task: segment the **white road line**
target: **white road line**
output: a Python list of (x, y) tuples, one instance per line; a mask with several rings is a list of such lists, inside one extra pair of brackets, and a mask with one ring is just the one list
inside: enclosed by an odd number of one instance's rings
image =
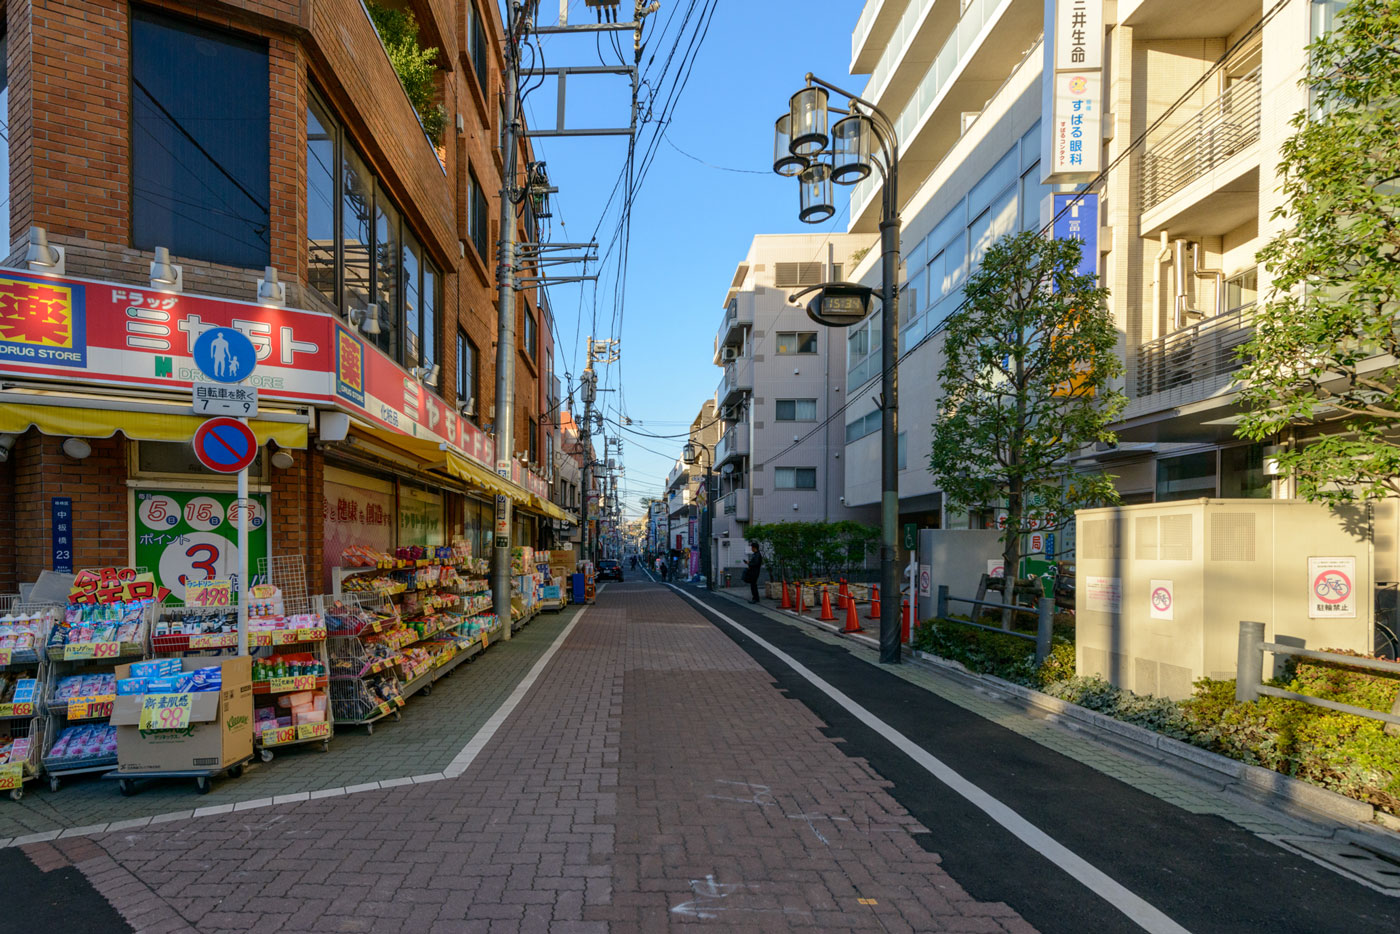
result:
[[(587, 611), (586, 605), (572, 619), (508, 697), (442, 772), (383, 780), (350, 786), (313, 791), (305, 796), (308, 801), (418, 784), (425, 784), (457, 777), (464, 773), (524, 699), (550, 662)], [(134, 820), (124, 820), (73, 828), (63, 828), (6, 839), (0, 838), (0, 849), (47, 841), (60, 837), (97, 835), (145, 825), (259, 809), (288, 802), (283, 795), (282, 800), (263, 798), (155, 815)]]
[(762, 647), (839, 704), (868, 727), (889, 741), (937, 779), (987, 815), (1031, 848), (1056, 865), (1145, 930), (1154, 934), (1190, 934), (1187, 930), (1165, 914), (1032, 824), (1008, 806), (975, 785), (783, 651), (726, 615), (672, 585), (673, 590), (720, 619)]

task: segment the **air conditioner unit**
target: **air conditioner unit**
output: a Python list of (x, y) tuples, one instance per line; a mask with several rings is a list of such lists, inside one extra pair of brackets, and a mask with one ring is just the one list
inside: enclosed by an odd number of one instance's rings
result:
[(961, 112), (960, 119), (961, 134), (965, 134), (980, 115), (981, 111), (970, 111), (968, 112)]
[(726, 346), (721, 348), (720, 354), (722, 362), (726, 363), (733, 362), (738, 359), (738, 349), (731, 346)]

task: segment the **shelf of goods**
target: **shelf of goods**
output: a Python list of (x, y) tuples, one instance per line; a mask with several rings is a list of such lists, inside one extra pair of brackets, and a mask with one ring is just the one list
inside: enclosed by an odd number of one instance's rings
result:
[(24, 784), (39, 776), (44, 730), (41, 708), (48, 675), (47, 635), (61, 611), (58, 607), (21, 605), (0, 617), (0, 790), (7, 791), (15, 801), (23, 796)]
[[(317, 742), (326, 751), (335, 730), (329, 700), (327, 629), (323, 616), (313, 613), (276, 614), (249, 619), (248, 648), (253, 661), (254, 744), (264, 762), (272, 761), (275, 749)], [(237, 609), (211, 609), (168, 605), (159, 607), (152, 623), (152, 649), (156, 655), (215, 656), (235, 653), (237, 645)], [(275, 609), (254, 603), (249, 606), (253, 612)]]
[(537, 615), (541, 608), (544, 579), (536, 565), (534, 548), (517, 546), (511, 549), (511, 624), (514, 632), (520, 630)]
[(454, 565), (449, 559), (429, 559), (421, 566), (397, 568), (341, 568), (332, 576), (338, 593), (322, 600), (329, 633), (332, 707), (337, 721), (366, 725), (371, 732), (373, 723), (392, 713), (397, 717), (407, 698), (420, 691), (430, 693), (433, 683), (479, 653), (498, 629), (497, 618), (489, 613), (492, 601), (487, 580), (469, 575), (481, 569), (468, 559)]
[(117, 764), (117, 729), (109, 723), (116, 695), (115, 666), (145, 657), (147, 621), (152, 600), (97, 604), (72, 604), (55, 615), (46, 641), (47, 671), (44, 704), (46, 714), (42, 761), (51, 789), (56, 791), (65, 777), (107, 771)]

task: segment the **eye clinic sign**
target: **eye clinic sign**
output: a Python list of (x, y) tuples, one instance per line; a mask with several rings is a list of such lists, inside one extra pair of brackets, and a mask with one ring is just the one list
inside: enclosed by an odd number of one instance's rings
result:
[(1103, 0), (1047, 0), (1047, 15), (1053, 19), (1046, 27), (1045, 67), (1048, 76), (1043, 102), (1050, 115), (1048, 131), (1042, 133), (1042, 183), (1086, 183), (1102, 169), (1102, 128), (1100, 112), (1104, 38)]

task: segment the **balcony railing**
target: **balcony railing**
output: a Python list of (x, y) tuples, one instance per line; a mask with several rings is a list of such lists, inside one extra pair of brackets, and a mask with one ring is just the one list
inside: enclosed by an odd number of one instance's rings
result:
[(1228, 375), (1243, 366), (1237, 350), (1251, 339), (1254, 308), (1252, 304), (1189, 326), (1141, 345), (1137, 351), (1137, 395), (1141, 397)]
[(1235, 82), (1222, 94), (1182, 125), (1156, 140), (1149, 140), (1142, 164), (1143, 208), (1148, 209), (1159, 204), (1258, 140), (1260, 129), (1260, 68), (1255, 69)]
[(749, 426), (747, 422), (739, 422), (724, 432), (715, 448), (715, 466), (721, 465), (732, 459), (745, 456), (749, 453)]

